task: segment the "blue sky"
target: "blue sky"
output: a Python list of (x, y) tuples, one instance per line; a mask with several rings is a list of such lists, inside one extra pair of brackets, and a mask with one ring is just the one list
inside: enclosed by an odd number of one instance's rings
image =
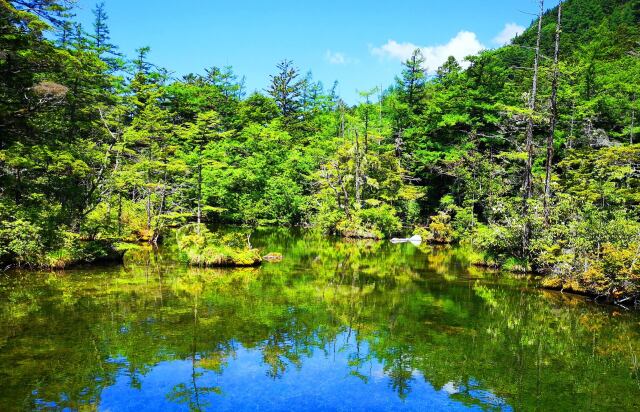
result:
[[(150, 58), (154, 63), (168, 69), (178, 76), (192, 72), (203, 73), (206, 67), (231, 65), (238, 74), (246, 76), (247, 92), (265, 88), (277, 62), (285, 58), (293, 60), (303, 73), (311, 69), (315, 79), (320, 80), (328, 87), (338, 79), (340, 95), (350, 104), (358, 101), (358, 91), (391, 84), (400, 70), (400, 63), (414, 47), (421, 47), (427, 58), (427, 69), (433, 70), (449, 55), (465, 56), (482, 48), (493, 48), (530, 23), (536, 10), (536, 0), (402, 0), (388, 1), (366, 0), (325, 0), (321, 1), (289, 0), (105, 0), (112, 40), (130, 57), (138, 46), (151, 46)], [(86, 28), (90, 28), (95, 0), (77, 0), (77, 18)], [(558, 1), (551, 0), (547, 6), (554, 7)]]

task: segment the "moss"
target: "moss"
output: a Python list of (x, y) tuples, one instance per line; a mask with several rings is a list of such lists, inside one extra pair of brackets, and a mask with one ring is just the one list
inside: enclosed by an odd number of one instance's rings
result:
[(116, 247), (109, 240), (89, 240), (91, 241), (80, 240), (76, 237), (66, 240), (64, 246), (48, 252), (44, 255), (43, 260), (37, 265), (50, 269), (64, 269), (71, 266), (84, 263), (105, 262), (122, 262), (125, 251)]
[(189, 264), (199, 266), (210, 266), (217, 267), (232, 266), (243, 267), (259, 265), (263, 261), (257, 249), (250, 249), (240, 250), (223, 246), (208, 246), (202, 249), (191, 249), (186, 252)]
[(176, 233), (176, 238), (179, 250), (184, 256), (187, 263), (191, 265), (200, 266), (225, 267), (225, 266), (238, 267), (256, 266), (262, 263), (262, 257), (257, 249), (249, 248), (244, 241), (237, 236), (232, 235), (220, 236), (211, 232), (202, 225), (198, 231), (196, 225), (187, 225), (179, 229)]

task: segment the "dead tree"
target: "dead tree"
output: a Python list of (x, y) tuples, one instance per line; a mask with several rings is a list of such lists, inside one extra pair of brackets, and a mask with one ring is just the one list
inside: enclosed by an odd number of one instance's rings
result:
[(539, 13), (536, 43), (535, 52), (533, 74), (532, 88), (528, 104), (529, 113), (526, 131), (526, 143), (527, 161), (526, 159), (523, 198), (523, 215), (526, 220), (523, 236), (523, 254), (525, 255), (528, 248), (531, 228), (528, 219), (529, 207), (528, 203), (533, 195), (533, 178), (532, 174), (533, 156), (534, 149), (533, 144), (534, 122), (534, 115), (536, 108), (540, 52), (542, 25), (542, 21), (544, 10), (544, 0), (540, 0), (539, 3), (540, 8)]
[(551, 106), (550, 129), (547, 138), (546, 147), (547, 151), (546, 156), (546, 169), (544, 195), (544, 213), (545, 225), (549, 226), (550, 214), (551, 180), (552, 166), (554, 151), (553, 145), (558, 113), (557, 103), (557, 99), (559, 75), (559, 56), (561, 29), (562, 9), (562, 2), (560, 2), (558, 8), (558, 17), (555, 35), (555, 44), (553, 70), (551, 100)]

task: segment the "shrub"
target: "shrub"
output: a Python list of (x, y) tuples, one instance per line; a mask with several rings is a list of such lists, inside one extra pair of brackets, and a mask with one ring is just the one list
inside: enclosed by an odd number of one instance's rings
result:
[(365, 224), (357, 214), (348, 219), (346, 218), (338, 222), (336, 229), (338, 233), (345, 237), (350, 238), (373, 239), (380, 239), (384, 238), (384, 234), (373, 225)]
[(357, 210), (357, 216), (362, 222), (364, 226), (372, 229), (372, 231), (381, 233), (384, 236), (390, 236), (401, 230), (402, 224), (394, 208), (391, 205), (385, 204), (380, 205), (380, 206)]
[(183, 254), (185, 260), (191, 265), (206, 266), (253, 266), (261, 263), (262, 259), (258, 250), (250, 248), (246, 239), (242, 233), (215, 234), (210, 231), (203, 225), (200, 225), (200, 231), (197, 230), (197, 224), (190, 224), (182, 227), (176, 231), (176, 238), (179, 251)]
[(20, 219), (13, 221), (3, 221), (0, 230), (0, 261), (7, 262), (16, 262), (18, 266), (28, 265), (33, 266), (38, 265), (42, 257), (41, 252), (42, 248), (41, 229), (37, 226), (25, 220)]
[(450, 243), (453, 241), (454, 233), (453, 229), (450, 223), (451, 218), (448, 214), (444, 212), (440, 212), (439, 214), (431, 217), (430, 222), (428, 227), (429, 237), (427, 240), (432, 242), (439, 243)]

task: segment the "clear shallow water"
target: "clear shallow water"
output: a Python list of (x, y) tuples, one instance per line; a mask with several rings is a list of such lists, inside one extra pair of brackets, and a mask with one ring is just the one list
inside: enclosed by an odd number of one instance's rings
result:
[(335, 240), (287, 231), (270, 230), (253, 235), (252, 242), (266, 252), (283, 252), (285, 260), (253, 269), (189, 269), (171, 259), (171, 253), (132, 256), (123, 267), (100, 267), (55, 273), (24, 273), (0, 278), (0, 410), (97, 409), (107, 411), (134, 410), (314, 410), (640, 410), (640, 315), (620, 309), (598, 306), (578, 297), (535, 289), (529, 282), (469, 268), (461, 251), (418, 248), (412, 245)]

